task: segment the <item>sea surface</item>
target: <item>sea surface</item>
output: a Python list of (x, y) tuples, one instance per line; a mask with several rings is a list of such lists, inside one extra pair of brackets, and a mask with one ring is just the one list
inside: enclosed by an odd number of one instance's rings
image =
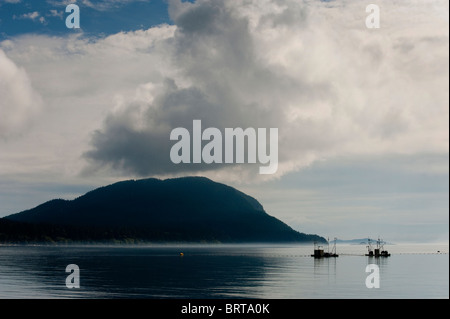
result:
[[(436, 299), (449, 298), (449, 244), (401, 244), (384, 246), (392, 255), (384, 258), (365, 257), (366, 245), (337, 245), (338, 258), (315, 259), (311, 257), (313, 245), (183, 245), (135, 246), (0, 246), (0, 298), (37, 298), (42, 299), (59, 298), (85, 298), (212, 299), (260, 298), (265, 299), (372, 299), (377, 298), (400, 299)], [(70, 263), (79, 266), (79, 288), (69, 289), (66, 285), (66, 277), (75, 275), (65, 271)], [(368, 288), (366, 282), (368, 276), (373, 276), (375, 272), (366, 272), (367, 265), (376, 265), (379, 271), (379, 288)], [(374, 284), (376, 279), (370, 279), (369, 286)]]

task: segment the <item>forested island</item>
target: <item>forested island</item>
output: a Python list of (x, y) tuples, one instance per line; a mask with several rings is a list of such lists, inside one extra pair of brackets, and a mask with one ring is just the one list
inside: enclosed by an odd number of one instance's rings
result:
[(276, 218), (267, 214), (261, 204), (255, 199), (231, 187), (203, 177), (186, 177), (164, 180), (148, 179), (123, 181), (93, 190), (73, 200), (54, 199), (29, 210), (7, 216), (0, 220), (0, 243), (125, 243), (123, 244), (174, 242), (241, 243), (292, 243), (327, 242), (322, 236), (300, 233)]

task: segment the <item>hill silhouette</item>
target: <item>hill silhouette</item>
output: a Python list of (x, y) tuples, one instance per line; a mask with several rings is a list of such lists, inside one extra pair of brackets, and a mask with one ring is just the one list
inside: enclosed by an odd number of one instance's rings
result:
[(0, 222), (0, 241), (34, 241), (38, 240), (57, 241), (98, 241), (113, 240), (121, 242), (150, 241), (173, 241), (264, 242), (301, 242), (326, 241), (322, 237), (298, 232), (279, 220), (267, 214), (257, 200), (233, 188), (202, 177), (186, 177), (166, 180), (153, 179), (133, 180), (120, 182), (93, 190), (74, 200), (66, 200), (58, 199), (47, 202), (32, 209), (4, 217)]

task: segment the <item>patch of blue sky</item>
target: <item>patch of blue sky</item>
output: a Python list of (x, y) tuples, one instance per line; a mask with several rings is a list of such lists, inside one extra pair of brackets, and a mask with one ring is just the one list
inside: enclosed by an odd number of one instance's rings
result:
[(135, 31), (162, 24), (172, 24), (168, 11), (168, 2), (164, 0), (145, 1), (139, 0), (117, 0), (113, 1), (97, 0), (84, 0), (76, 2), (80, 9), (80, 29), (67, 29), (65, 21), (69, 13), (65, 12), (66, 6), (72, 1), (56, 1), (52, 0), (40, 1), (8, 0), (0, 0), (0, 40), (28, 34), (41, 34), (61, 36), (75, 32), (81, 32), (87, 36), (106, 36), (120, 32)]

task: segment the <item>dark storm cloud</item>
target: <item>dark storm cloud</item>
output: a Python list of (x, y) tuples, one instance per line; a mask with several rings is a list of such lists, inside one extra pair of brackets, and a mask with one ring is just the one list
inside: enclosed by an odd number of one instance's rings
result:
[[(189, 84), (181, 87), (175, 83), (180, 79), (166, 79), (164, 84), (151, 103), (137, 106), (129, 105), (124, 111), (109, 115), (105, 121), (103, 129), (95, 132), (92, 139), (93, 149), (84, 154), (88, 159), (103, 165), (110, 164), (116, 168), (140, 175), (146, 175), (208, 170), (217, 169), (219, 165), (173, 165), (168, 154), (174, 142), (169, 140), (171, 130), (178, 127), (184, 127), (191, 131), (193, 119), (201, 119), (203, 128), (214, 127), (222, 130), (226, 127), (264, 127), (277, 120), (277, 114), (272, 105), (264, 105), (265, 109), (261, 109), (261, 101), (252, 97), (261, 96), (261, 91), (276, 85), (279, 81), (271, 71), (256, 65), (256, 58), (246, 19), (236, 17), (220, 2), (211, 2), (201, 6), (193, 6), (186, 11), (173, 13), (173, 18), (178, 28), (174, 36), (171, 54), (173, 63), (179, 69), (181, 81)], [(138, 129), (132, 119), (139, 115), (145, 125)], [(138, 110), (145, 110), (137, 115)]]
[[(193, 3), (174, 0), (170, 2), (170, 15), (176, 26), (173, 36), (158, 42), (159, 51), (171, 64), (163, 82), (152, 73), (148, 74), (152, 89), (147, 90), (148, 98), (130, 99), (108, 116), (101, 129), (92, 134), (91, 148), (84, 156), (91, 164), (90, 168), (111, 166), (121, 171), (142, 176), (200, 172), (215, 169), (219, 174), (222, 167), (204, 164), (175, 165), (170, 162), (170, 149), (175, 142), (168, 139), (172, 130), (180, 126), (192, 131), (192, 120), (202, 120), (202, 128), (275, 128), (279, 128), (279, 176), (299, 169), (324, 158), (357, 154), (383, 154), (392, 152), (413, 153), (419, 150), (433, 152), (443, 147), (437, 138), (447, 124), (441, 117), (438, 125), (432, 124), (433, 114), (444, 113), (442, 89), (448, 81), (448, 72), (436, 69), (435, 65), (448, 65), (444, 33), (433, 34), (433, 41), (404, 29), (402, 19), (385, 15), (385, 21), (390, 21), (392, 28), (371, 33), (364, 27), (365, 7), (355, 3), (333, 4), (303, 1), (270, 1), (262, 3), (257, 1), (216, 1), (204, 0)], [(227, 167), (222, 173), (240, 179), (255, 175), (259, 165), (252, 165)], [(435, 48), (434, 58), (440, 63), (431, 63), (427, 57), (430, 47)], [(433, 33), (425, 20), (421, 33)], [(430, 108), (425, 115), (423, 105)], [(361, 22), (353, 19), (361, 15)]]
[[(213, 106), (204, 94), (196, 88), (179, 89), (172, 80), (166, 80), (163, 89), (164, 94), (158, 95), (152, 105), (131, 105), (121, 111), (108, 116), (104, 124), (104, 129), (93, 134), (92, 143), (94, 149), (86, 153), (86, 157), (101, 165), (111, 164), (113, 168), (144, 176), (154, 174), (164, 174), (168, 172), (198, 171), (212, 168), (210, 166), (194, 165), (176, 165), (171, 162), (169, 154), (173, 143), (169, 139), (170, 133), (173, 128), (179, 127), (192, 128), (192, 119), (201, 119), (206, 123), (212, 123), (210, 111)], [(136, 128), (135, 118), (140, 117), (146, 125), (142, 128)]]

